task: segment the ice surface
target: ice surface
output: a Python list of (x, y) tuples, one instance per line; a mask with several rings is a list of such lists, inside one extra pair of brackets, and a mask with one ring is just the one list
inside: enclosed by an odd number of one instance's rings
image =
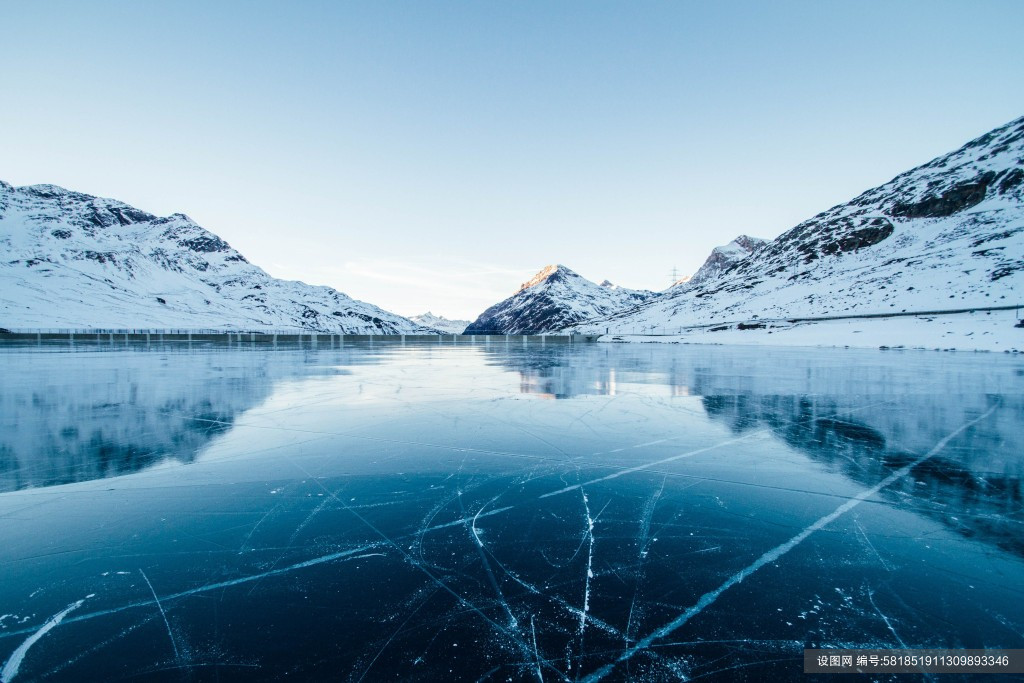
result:
[(670, 680), (679, 678), (801, 680), (803, 647), (1016, 647), (1024, 630), (1024, 543), (1021, 480), (1024, 461), (1024, 359), (1000, 354), (648, 345), (525, 345), (478, 341), (471, 344), (377, 344), (326, 348), (195, 345), (45, 345), (0, 347), (0, 567), (0, 661), (11, 680), (109, 680), (123, 678), (418, 680)]

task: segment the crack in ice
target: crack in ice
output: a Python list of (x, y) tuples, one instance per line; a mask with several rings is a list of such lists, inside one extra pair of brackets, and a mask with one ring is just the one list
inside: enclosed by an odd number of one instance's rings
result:
[(746, 435), (658, 460), (631, 467), (619, 469), (607, 475), (584, 482), (568, 486), (539, 496), (539, 498), (546, 498), (559, 495), (579, 489), (583, 487), (617, 478), (629, 474), (646, 470), (656, 466), (701, 454), (713, 450), (771, 432), (771, 429), (763, 429), (746, 434)]
[[(509, 628), (516, 628), (518, 625), (518, 621), (512, 612), (507, 600), (494, 574), (487, 556), (484, 544), (480, 537), (476, 524), (478, 518), (487, 505), (485, 503), (477, 512), (472, 519), (471, 523), (466, 525), (472, 536), (475, 542), (477, 552), (485, 569), (489, 580), (496, 594), (499, 601), (509, 618)], [(460, 494), (459, 499), (460, 509), (462, 506), (462, 499)], [(497, 499), (496, 496), (490, 503)]]
[(18, 673), (21, 665), (29, 649), (51, 630), (61, 623), (68, 614), (78, 608), (84, 603), (84, 598), (73, 603), (53, 616), (41, 627), (21, 644), (11, 655), (0, 673), (0, 683), (10, 683)]
[(584, 679), (585, 683), (595, 683), (610, 674), (616, 665), (629, 660), (652, 645), (656, 641), (674, 632), (715, 602), (722, 594), (766, 565), (779, 559), (812, 535), (864, 501), (903, 477), (944, 449), (949, 442), (966, 430), (992, 415), (999, 406), (998, 402), (980, 416), (964, 424), (943, 438), (927, 453), (894, 472), (880, 482), (856, 495), (830, 513), (821, 517), (792, 538), (766, 552), (749, 565), (735, 573), (719, 586), (701, 596), (697, 603), (668, 623), (654, 631), (623, 652), (615, 661), (599, 668)]
[[(379, 543), (372, 543), (361, 547), (317, 557), (284, 567), (238, 578), (209, 584), (167, 595), (160, 599), (163, 603), (198, 594), (260, 580), (271, 576), (275, 576), (341, 559), (359, 559), (379, 554), (356, 555), (372, 549), (380, 548), (383, 544)], [(154, 600), (141, 600), (116, 607), (80, 615), (67, 620), (66, 623), (75, 623), (122, 612), (129, 609), (153, 606), (158, 603)], [(0, 634), (0, 639), (11, 636), (27, 633), (32, 629), (23, 629)]]
[(163, 619), (175, 656), (175, 660), (181, 664), (181, 657), (165, 611), (161, 602), (152, 584), (143, 570), (139, 568), (139, 572), (143, 577), (153, 596), (155, 602)]

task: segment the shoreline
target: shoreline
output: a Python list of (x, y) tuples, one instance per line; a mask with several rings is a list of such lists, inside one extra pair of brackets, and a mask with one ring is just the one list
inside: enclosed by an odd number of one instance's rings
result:
[(1017, 326), (1016, 315), (986, 311), (972, 313), (903, 315), (896, 319), (876, 317), (830, 319), (814, 321), (753, 321), (687, 329), (677, 334), (653, 335), (619, 334), (610, 333), (598, 336), (598, 341), (604, 343), (675, 343), (725, 345), (821, 347), (832, 348), (859, 348), (1024, 353), (1024, 328)]

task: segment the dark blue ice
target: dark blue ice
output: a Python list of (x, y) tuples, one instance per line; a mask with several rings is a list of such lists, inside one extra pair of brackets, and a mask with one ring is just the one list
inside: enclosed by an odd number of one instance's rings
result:
[(0, 680), (14, 680), (641, 680), (801, 680), (804, 647), (1024, 648), (1024, 360), (1000, 354), (599, 344), (525, 344), (519, 342), (282, 346), (156, 344), (3, 346), (0, 355)]

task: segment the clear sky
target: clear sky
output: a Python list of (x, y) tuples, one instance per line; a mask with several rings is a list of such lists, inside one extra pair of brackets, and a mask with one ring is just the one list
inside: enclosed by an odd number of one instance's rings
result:
[(124, 201), (155, 214), (186, 213), (275, 276), (331, 286), (406, 316), (429, 310), (450, 317), (472, 318), (548, 263), (561, 262), (592, 280), (663, 290), (675, 265), (683, 274), (697, 269), (712, 247), (743, 233), (771, 239), (799, 222), (1024, 113), (1024, 3), (1019, 0), (832, 2), (496, 2), (61, 2), (0, 0), (0, 178), (16, 185), (50, 183)]

